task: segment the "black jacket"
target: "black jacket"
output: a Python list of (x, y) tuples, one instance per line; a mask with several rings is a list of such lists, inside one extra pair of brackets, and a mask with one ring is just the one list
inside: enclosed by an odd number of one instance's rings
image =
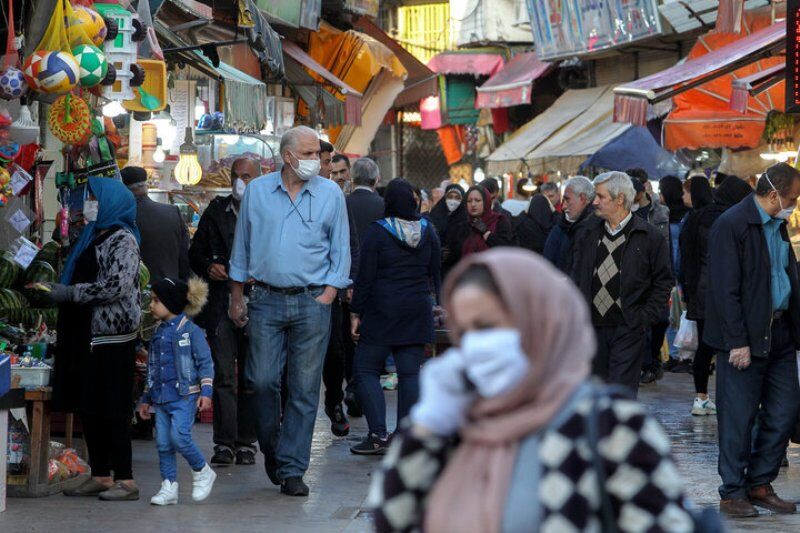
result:
[(156, 202), (145, 195), (136, 196), (137, 210), (136, 223), (141, 235), (140, 251), (142, 260), (149, 270), (151, 275), (151, 285), (164, 278), (179, 279), (187, 281), (190, 274), (190, 268), (188, 256), (189, 240), (188, 230), (179, 210), (176, 206)]
[(582, 242), (591, 226), (594, 218), (594, 208), (591, 204), (586, 206), (576, 222), (569, 222), (564, 214), (560, 214), (557, 224), (553, 226), (546, 240), (543, 253), (544, 257), (563, 272), (568, 274), (572, 271), (575, 254), (574, 248), (577, 244)]
[(517, 244), (523, 248), (542, 254), (548, 237), (559, 215), (552, 209), (548, 200), (542, 195), (536, 195), (531, 200), (528, 210), (512, 219), (512, 225)]
[[(384, 200), (375, 192), (362, 189), (355, 189), (346, 199), (347, 205), (352, 214), (352, 220), (360, 240), (363, 240), (369, 226), (373, 222), (384, 216)], [(354, 260), (354, 265), (358, 262)]]
[[(452, 223), (448, 225), (444, 241), (444, 250), (442, 254), (443, 274), (446, 274), (454, 266), (459, 262), (462, 257), (462, 249), (467, 238), (475, 231), (472, 227), (469, 219), (466, 218), (456, 223)], [(486, 242), (489, 248), (504, 246), (512, 246), (514, 243), (513, 231), (510, 223), (507, 217), (501, 216), (496, 226), (495, 231), (491, 233)]]
[[(623, 315), (627, 325), (634, 329), (645, 328), (661, 320), (665, 313), (671, 289), (674, 285), (668, 243), (659, 230), (640, 217), (633, 216), (628, 224), (632, 224), (624, 246), (621, 273), (621, 298)], [(591, 217), (587, 219), (586, 234), (575, 241), (575, 255), (571, 277), (583, 294), (591, 307), (592, 304), (592, 280), (599, 242), (604, 232), (604, 221), (598, 217)]]
[[(704, 335), (704, 342), (717, 349), (725, 352), (749, 345), (752, 357), (768, 357), (771, 345), (772, 306), (770, 260), (768, 247), (764, 235), (761, 219), (754, 201), (754, 194), (725, 212), (714, 224), (709, 235), (709, 270), (714, 273), (709, 279), (709, 288), (706, 303), (706, 321)], [(798, 282), (797, 261), (784, 223), (781, 227), (782, 238), (789, 244), (789, 265), (787, 269), (791, 287), (788, 315), (796, 348), (800, 349), (800, 286)]]

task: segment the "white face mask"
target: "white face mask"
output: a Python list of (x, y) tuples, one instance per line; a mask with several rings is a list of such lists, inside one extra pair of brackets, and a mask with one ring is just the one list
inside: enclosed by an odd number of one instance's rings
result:
[(83, 215), (86, 221), (93, 222), (97, 220), (99, 209), (99, 204), (97, 200), (85, 200), (83, 208)]
[(308, 159), (306, 160), (297, 158), (294, 154), (291, 155), (298, 160), (298, 166), (296, 169), (292, 164), (292, 168), (301, 180), (308, 181), (313, 177), (318, 175), (321, 167), (320, 161), (317, 159)]
[(235, 200), (240, 201), (243, 197), (245, 191), (246, 185), (242, 179), (236, 179), (232, 190), (232, 194)]
[(638, 203), (633, 203), (631, 206), (631, 212), (637, 212), (640, 207)]
[(452, 213), (453, 212), (460, 206), (461, 202), (460, 200), (454, 199), (446, 199), (445, 201), (448, 211)]
[(470, 332), (464, 335), (461, 340), (461, 352), (466, 361), (466, 372), (469, 379), (476, 387), (479, 394), (486, 398), (498, 396), (511, 390), (525, 377), (530, 368), (530, 361), (522, 349), (520, 335), (516, 329), (489, 329)]
[(795, 210), (795, 206), (787, 208), (783, 208), (781, 199), (780, 194), (774, 186), (771, 181), (767, 173), (765, 171), (764, 176), (770, 186), (777, 194), (778, 201), (781, 209), (775, 217), (776, 218), (784, 220), (788, 220), (791, 216)]

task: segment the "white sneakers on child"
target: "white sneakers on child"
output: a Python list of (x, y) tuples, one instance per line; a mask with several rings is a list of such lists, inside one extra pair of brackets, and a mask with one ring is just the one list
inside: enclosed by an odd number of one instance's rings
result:
[(160, 506), (173, 505), (178, 503), (179, 486), (177, 482), (171, 482), (167, 480), (163, 480), (161, 488), (157, 494), (151, 498), (150, 502), (151, 504)]
[(217, 475), (210, 467), (207, 463), (206, 463), (201, 471), (197, 472), (192, 471), (193, 481), (192, 497), (194, 501), (199, 502), (205, 500), (209, 495), (211, 491)]
[(716, 415), (716, 406), (710, 398), (705, 400), (696, 397), (694, 401), (692, 409), (691, 414), (695, 416), (703, 416)]

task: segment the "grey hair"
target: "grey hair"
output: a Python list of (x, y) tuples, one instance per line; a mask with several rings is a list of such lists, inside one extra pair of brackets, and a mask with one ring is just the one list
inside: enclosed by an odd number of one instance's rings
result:
[(318, 134), (314, 129), (300, 125), (292, 128), (286, 131), (281, 138), (279, 149), (280, 154), (282, 155), (287, 151), (289, 151), (297, 147), (300, 138), (307, 135), (312, 135), (316, 138), (318, 138)]
[(358, 159), (352, 164), (351, 173), (351, 178), (355, 186), (360, 186), (375, 187), (375, 186), (380, 178), (379, 167), (372, 159), (364, 157)]
[(585, 196), (588, 201), (592, 202), (595, 196), (595, 191), (591, 180), (584, 176), (574, 176), (566, 181), (565, 190), (569, 189), (579, 196), (581, 195)]
[(615, 171), (599, 174), (594, 180), (593, 184), (595, 188), (601, 184), (605, 185), (611, 197), (616, 198), (620, 195), (624, 195), (624, 206), (626, 210), (630, 210), (636, 194), (632, 181), (629, 175), (623, 172)]

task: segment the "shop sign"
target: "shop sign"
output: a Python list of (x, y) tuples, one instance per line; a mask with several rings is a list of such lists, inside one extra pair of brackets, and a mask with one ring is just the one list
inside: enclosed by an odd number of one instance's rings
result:
[(278, 0), (256, 0), (256, 6), (270, 17), (283, 24), (297, 28), (299, 27), (314, 30), (318, 30), (321, 13), (321, 0), (298, 0), (294, 1)]
[(800, 113), (800, 0), (787, 0), (786, 62), (786, 67), (785, 71), (786, 81), (786, 103), (785, 107), (787, 113)]
[(538, 57), (544, 60), (560, 59), (612, 48), (658, 35), (662, 32), (656, 0), (619, 0), (611, 2), (604, 0), (526, 0), (531, 22), (531, 27)]

